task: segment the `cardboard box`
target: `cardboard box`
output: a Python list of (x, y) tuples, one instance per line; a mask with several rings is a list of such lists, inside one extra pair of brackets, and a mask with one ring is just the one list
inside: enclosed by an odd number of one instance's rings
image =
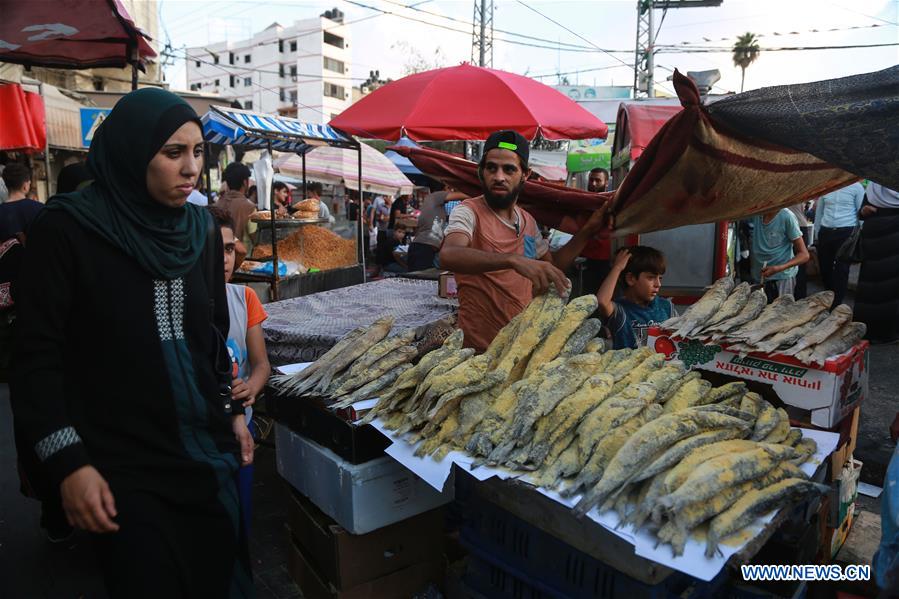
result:
[(648, 346), (666, 355), (668, 360), (679, 359), (689, 368), (696, 368), (725, 375), (730, 377), (763, 383), (771, 386), (779, 399), (785, 404), (810, 412), (810, 424), (824, 428), (832, 428), (853, 411), (868, 395), (868, 341), (863, 341), (844, 354), (827, 360), (822, 367), (806, 365), (791, 357), (756, 353), (741, 358), (739, 353), (729, 352), (725, 343), (704, 343), (698, 340), (673, 338), (657, 326), (649, 329)]
[(442, 298), (454, 298), (458, 296), (458, 290), (455, 278), (453, 274), (448, 272), (444, 272), (440, 274), (438, 281), (438, 296)]
[(337, 589), (321, 576), (311, 564), (307, 554), (291, 539), (288, 554), (288, 572), (299, 587), (305, 599), (374, 599), (411, 597), (424, 590), (432, 583), (441, 585), (445, 570), (445, 565), (442, 559), (419, 563), (374, 580), (346, 589)]
[(421, 562), (439, 560), (443, 554), (444, 523), (445, 517), (444, 510), (439, 508), (363, 535), (352, 535), (296, 491), (288, 487), (286, 495), (288, 504), (287, 523), (294, 540), (309, 558), (316, 571), (337, 589), (351, 588)]
[(388, 455), (360, 464), (353, 464), (341, 458), (332, 451), (292, 431), (276, 422), (276, 463), (279, 474), (320, 509), (352, 534), (364, 534), (444, 505), (453, 500), (453, 484), (447, 484), (443, 493), (437, 491)]

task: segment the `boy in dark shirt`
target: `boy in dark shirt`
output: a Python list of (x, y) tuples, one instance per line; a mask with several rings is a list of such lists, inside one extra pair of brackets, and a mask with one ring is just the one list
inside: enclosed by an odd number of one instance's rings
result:
[[(666, 266), (664, 255), (656, 249), (645, 246), (635, 246), (619, 250), (609, 273), (597, 293), (598, 309), (612, 333), (614, 349), (633, 348), (645, 345), (649, 326), (663, 322), (673, 315), (672, 301), (658, 296)], [(620, 281), (622, 289), (620, 295), (613, 301), (616, 286)]]

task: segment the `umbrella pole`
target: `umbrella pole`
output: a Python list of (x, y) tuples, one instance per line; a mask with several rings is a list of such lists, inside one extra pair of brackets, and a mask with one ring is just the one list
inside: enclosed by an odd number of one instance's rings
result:
[(302, 200), (307, 199), (307, 191), (306, 168), (306, 155), (305, 150), (301, 156), (302, 162), (302, 172), (303, 192), (303, 196)]
[[(272, 184), (269, 189), (270, 193), (270, 215), (271, 237), (272, 252), (273, 272), (273, 278), (271, 288), (271, 301), (279, 301), (279, 266), (277, 244), (277, 239), (275, 217), (274, 185)], [(267, 140), (269, 156), (272, 156), (272, 149), (271, 140)]]
[(366, 282), (366, 271), (365, 256), (364, 237), (363, 222), (364, 218), (363, 203), (362, 170), (362, 143), (358, 142), (357, 152), (358, 180), (358, 196), (359, 206), (357, 224), (358, 222), (357, 233), (357, 245), (360, 262), (362, 266), (363, 283)]
[(132, 70), (131, 83), (131, 87), (132, 91), (137, 90), (138, 88), (138, 71), (139, 55), (139, 51), (136, 44), (131, 48), (131, 62)]

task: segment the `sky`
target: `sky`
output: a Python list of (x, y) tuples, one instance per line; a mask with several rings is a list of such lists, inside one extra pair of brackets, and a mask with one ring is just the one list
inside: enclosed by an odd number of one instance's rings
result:
[[(658, 31), (655, 75), (658, 93), (674, 93), (668, 78), (675, 68), (682, 71), (720, 69), (721, 77), (714, 92), (740, 91), (740, 69), (733, 65), (730, 49), (739, 34), (757, 33), (762, 49), (759, 59), (746, 71), (745, 89), (820, 80), (879, 70), (899, 63), (899, 46), (857, 49), (777, 51), (773, 48), (887, 44), (899, 42), (899, 0), (723, 0), (721, 7), (676, 9), (654, 12)], [(355, 85), (367, 78), (370, 70), (379, 70), (382, 78), (400, 78), (418, 57), (432, 66), (452, 66), (471, 59), (472, 0), (331, 0), (327, 2), (228, 0), (160, 0), (160, 45), (169, 40), (178, 58), (165, 68), (166, 78), (174, 88), (185, 88), (182, 47), (200, 46), (220, 41), (243, 39), (277, 21), (285, 26), (336, 7), (343, 11), (351, 30), (352, 72)], [(571, 84), (632, 86), (636, 22), (636, 0), (495, 0), (493, 67), (534, 77), (548, 84), (558, 84), (562, 73)], [(687, 46), (707, 51), (686, 53), (670, 51)], [(512, 40), (544, 47), (525, 46)]]

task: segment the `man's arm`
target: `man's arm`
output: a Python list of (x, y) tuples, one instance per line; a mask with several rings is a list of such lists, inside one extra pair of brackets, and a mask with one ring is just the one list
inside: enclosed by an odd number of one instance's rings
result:
[(590, 239), (595, 235), (608, 226), (606, 215), (608, 208), (608, 202), (594, 212), (582, 228), (573, 236), (571, 240), (551, 255), (551, 260), (554, 265), (563, 272), (569, 270), (575, 260), (582, 252)]
[(440, 253), (440, 265), (453, 272), (464, 274), (477, 274), (512, 269), (532, 282), (534, 295), (542, 294), (552, 282), (560, 296), (568, 290), (568, 281), (563, 272), (547, 261), (529, 259), (521, 255), (493, 253), (470, 248), (471, 238), (463, 232), (451, 232), (445, 238)]

